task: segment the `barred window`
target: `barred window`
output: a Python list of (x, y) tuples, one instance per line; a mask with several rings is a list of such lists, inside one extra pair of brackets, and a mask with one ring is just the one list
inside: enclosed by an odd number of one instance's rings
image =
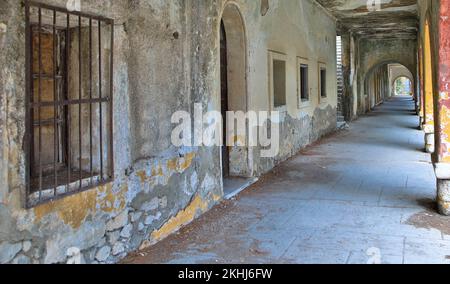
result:
[(114, 33), (113, 20), (98, 16), (79, 12), (70, 12), (65, 9), (31, 1), (26, 1), (26, 85), (27, 124), (26, 143), (27, 167), (27, 203), (28, 207), (93, 188), (112, 181), (113, 175), (113, 125), (112, 121), (113, 73), (113, 37)]

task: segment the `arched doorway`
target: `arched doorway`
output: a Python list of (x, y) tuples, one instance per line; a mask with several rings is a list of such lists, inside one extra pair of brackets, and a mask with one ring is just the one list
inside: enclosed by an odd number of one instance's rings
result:
[(395, 60), (390, 60), (381, 62), (373, 66), (367, 73), (365, 79), (365, 86), (364, 84), (366, 98), (365, 102), (368, 111), (374, 107), (384, 102), (395, 95), (394, 83), (398, 78), (403, 77), (408, 78), (411, 85), (410, 89), (412, 97), (410, 98), (414, 100), (415, 90), (415, 84), (414, 75), (407, 66)]
[[(240, 111), (246, 113), (248, 110), (247, 87), (247, 56), (246, 35), (244, 21), (239, 9), (235, 3), (227, 3), (223, 11), (220, 24), (220, 99), (222, 116), (224, 121), (223, 126), (224, 142), (244, 140), (245, 147), (241, 146), (230, 146), (229, 143), (224, 143), (221, 153), (222, 170), (222, 174), (225, 181), (232, 178), (244, 178), (251, 177), (251, 169), (249, 155), (249, 150), (247, 141), (248, 137), (237, 137), (233, 127), (227, 124), (227, 112), (236, 112)], [(224, 188), (226, 186), (224, 181)]]
[(413, 84), (410, 78), (403, 76), (397, 77), (394, 81), (392, 88), (392, 93), (396, 96), (412, 96), (413, 94)]

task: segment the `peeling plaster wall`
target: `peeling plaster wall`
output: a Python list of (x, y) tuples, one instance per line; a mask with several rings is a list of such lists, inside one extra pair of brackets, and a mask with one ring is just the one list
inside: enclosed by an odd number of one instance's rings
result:
[[(262, 18), (258, 12), (259, 1), (237, 1), (240, 5), (246, 23), (248, 42), (249, 65), (248, 82), (250, 110), (269, 110), (268, 54), (269, 50), (281, 53), (286, 55), (287, 81), (287, 112), (283, 114), (282, 122), (280, 123), (281, 137), (280, 154), (274, 159), (264, 159), (259, 157), (259, 149), (253, 150), (253, 166), (255, 175), (260, 175), (272, 169), (275, 165), (296, 153), (303, 147), (317, 140), (324, 135), (335, 130), (337, 117), (336, 52), (336, 21), (312, 1), (279, 1), (270, 1), (270, 11)], [(297, 57), (307, 59), (309, 67), (310, 105), (305, 108), (298, 109), (297, 74)], [(326, 63), (328, 84), (327, 89), (328, 97), (326, 102), (319, 100), (319, 62)]]
[[(149, 246), (166, 237), (204, 213), (223, 198), (220, 148), (192, 147), (173, 147), (170, 142), (171, 131), (170, 116), (174, 111), (183, 110), (193, 113), (194, 103), (201, 103), (205, 110), (220, 110), (219, 73), (219, 26), (221, 12), (226, 1), (214, 0), (208, 2), (189, 0), (82, 1), (82, 11), (103, 15), (115, 19), (114, 72), (114, 115), (115, 175), (113, 183), (30, 209), (25, 211), (25, 156), (23, 150), (23, 140), (25, 128), (25, 26), (23, 2), (15, 0), (0, 1), (0, 159), (0, 263), (62, 263), (80, 258), (84, 263), (115, 263), (131, 251)], [(288, 87), (287, 92), (288, 109), (281, 124), (282, 143), (280, 155), (273, 159), (261, 159), (256, 148), (249, 159), (254, 175), (260, 175), (297, 152), (303, 147), (335, 129), (337, 97), (336, 86), (335, 36), (336, 32), (334, 20), (312, 1), (271, 1), (266, 17), (262, 17), (259, 1), (242, 0), (234, 2), (240, 8), (247, 30), (248, 82), (247, 91), (250, 110), (267, 110), (269, 98), (268, 75), (268, 50), (276, 50), (287, 54)], [(297, 56), (308, 58), (310, 62), (311, 107), (299, 110), (297, 106)], [(318, 61), (327, 64), (328, 98), (326, 102), (319, 103)], [(41, 0), (42, 2), (65, 7), (66, 0)]]

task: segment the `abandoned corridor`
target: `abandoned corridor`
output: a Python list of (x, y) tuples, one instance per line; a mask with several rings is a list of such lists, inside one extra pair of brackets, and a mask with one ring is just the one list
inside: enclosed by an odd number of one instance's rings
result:
[(242, 194), (235, 200), (222, 203), (184, 229), (153, 247), (129, 257), (125, 263), (246, 263), (354, 263), (358, 264), (375, 263), (450, 263), (450, 226), (448, 218), (437, 216), (434, 202), (436, 194), (436, 182), (430, 156), (423, 151), (423, 132), (418, 130), (414, 103), (411, 97), (395, 97), (352, 124), (349, 129), (337, 133), (310, 147), (280, 166)]

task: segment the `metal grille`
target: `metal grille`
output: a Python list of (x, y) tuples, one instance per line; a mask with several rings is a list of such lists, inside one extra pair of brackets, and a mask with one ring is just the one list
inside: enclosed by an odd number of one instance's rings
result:
[(114, 175), (113, 156), (113, 63), (114, 23), (112, 19), (80, 12), (71, 12), (66, 9), (32, 1), (25, 1), (26, 27), (26, 99), (27, 117), (26, 121), (27, 189), (27, 207), (32, 207), (36, 205), (106, 184), (112, 181)]

